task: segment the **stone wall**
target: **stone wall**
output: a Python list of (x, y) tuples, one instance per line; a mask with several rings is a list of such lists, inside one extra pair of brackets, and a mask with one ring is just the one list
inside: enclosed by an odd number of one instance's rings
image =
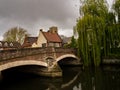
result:
[[(57, 59), (62, 59), (68, 57), (77, 58), (76, 56), (76, 51), (75, 49), (65, 48), (56, 48), (51, 47), (47, 48), (24, 48), (20, 49), (6, 50), (0, 51), (0, 69), (1, 67), (0, 71), (1, 71), (8, 68), (12, 67), (13, 64), (13, 67), (25, 65), (37, 65), (47, 67), (45, 68), (49, 71), (40, 72), (41, 74), (43, 73), (44, 75), (53, 76), (53, 77), (56, 76), (61, 76), (62, 74), (62, 72), (57, 64), (59, 60)], [(61, 57), (63, 58), (58, 58)], [(75, 59), (77, 60), (79, 59)], [(49, 59), (49, 63), (48, 61)], [(76, 61), (78, 62), (80, 61)]]

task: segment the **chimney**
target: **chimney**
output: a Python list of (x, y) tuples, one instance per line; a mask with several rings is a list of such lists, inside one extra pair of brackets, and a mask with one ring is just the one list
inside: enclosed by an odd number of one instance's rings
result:
[(49, 32), (54, 33), (58, 33), (58, 28), (54, 26), (53, 26), (49, 28)]
[(40, 32), (43, 32), (43, 29), (40, 29)]

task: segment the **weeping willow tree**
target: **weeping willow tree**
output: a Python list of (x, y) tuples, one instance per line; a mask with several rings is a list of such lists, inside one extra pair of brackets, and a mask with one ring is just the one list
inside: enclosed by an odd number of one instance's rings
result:
[(80, 7), (80, 17), (77, 21), (75, 32), (79, 35), (77, 43), (78, 47), (78, 52), (81, 57), (83, 60), (84, 66), (89, 66), (93, 63), (95, 66), (99, 66), (101, 62), (101, 56), (108, 57), (112, 54), (110, 53), (115, 53), (111, 50), (113, 49), (117, 50), (120, 46), (120, 26), (119, 19), (120, 9), (119, 11), (120, 0), (115, 0), (114, 5), (113, 3), (113, 8), (110, 12), (108, 9), (108, 5), (106, 1), (107, 0), (80, 0), (81, 4), (82, 3)]
[(112, 42), (113, 40), (112, 44), (113, 42), (112, 47), (114, 48), (118, 48), (120, 44), (120, 0), (114, 0), (113, 7), (112, 5), (113, 12), (115, 16), (115, 20), (116, 19), (114, 24), (113, 25), (113, 26), (112, 29), (113, 27), (112, 32)]
[[(112, 8), (111, 12), (108, 13), (106, 19), (105, 18), (106, 22), (105, 35), (104, 34), (106, 44), (103, 45), (107, 47), (104, 47), (104, 53), (105, 51), (104, 56), (111, 57), (111, 54), (116, 53), (116, 50), (117, 52), (120, 46), (120, 0), (115, 0), (112, 6)], [(112, 51), (113, 49), (114, 51), (115, 52)]]
[[(107, 3), (106, 4), (105, 0), (80, 0), (82, 4), (82, 6), (80, 8), (80, 16), (81, 16), (78, 20), (76, 26), (76, 32), (77, 32), (79, 36), (78, 39), (78, 43), (79, 53), (81, 57), (83, 60), (84, 66), (90, 66), (92, 63), (92, 59), (95, 66), (99, 66), (101, 61), (101, 49), (102, 47), (105, 48), (107, 43), (106, 40), (106, 31), (105, 33), (106, 25), (106, 19), (105, 19), (107, 16), (108, 12)], [(105, 52), (106, 54), (106, 49)]]
[(120, 0), (114, 0), (113, 8), (117, 17), (119, 25), (120, 23)]
[(103, 20), (101, 18), (97, 17), (96, 18), (90, 15), (86, 15), (85, 17), (78, 21), (77, 25), (79, 37), (78, 39), (78, 43), (79, 51), (83, 60), (84, 60), (84, 64), (85, 66), (89, 66), (92, 62), (90, 61), (93, 60), (95, 65), (95, 66), (99, 66), (101, 59), (100, 61), (101, 57), (101, 51), (102, 41), (102, 37), (104, 33), (105, 26), (104, 26), (105, 24)]

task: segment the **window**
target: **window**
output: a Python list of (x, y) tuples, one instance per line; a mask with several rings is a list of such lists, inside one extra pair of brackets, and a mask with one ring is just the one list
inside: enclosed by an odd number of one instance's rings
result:
[(55, 47), (60, 47), (59, 43), (55, 43)]
[(51, 47), (54, 46), (54, 43), (49, 43), (50, 48)]
[(46, 47), (46, 43), (44, 43), (43, 42), (42, 47)]

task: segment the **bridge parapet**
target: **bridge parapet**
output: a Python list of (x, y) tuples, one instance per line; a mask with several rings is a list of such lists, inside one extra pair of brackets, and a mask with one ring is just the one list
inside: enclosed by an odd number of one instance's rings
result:
[(76, 53), (77, 51), (77, 50), (73, 48), (55, 48), (55, 52), (64, 53), (78, 54)]
[[(10, 62), (12, 62), (16, 61), (18, 59), (15, 58), (25, 57), (26, 56), (33, 55), (37, 53), (39, 53), (35, 51), (37, 50), (29, 48), (24, 48), (26, 49), (16, 49), (8, 50), (4, 50), (0, 51), (0, 65)], [(37, 49), (40, 51), (42, 51), (42, 49)], [(16, 59), (16, 60), (15, 60), (15, 59)]]
[(47, 52), (48, 53), (50, 53), (50, 51), (48, 51), (47, 50), (49, 48), (23, 48), (25, 49), (20, 49), (6, 50), (1, 50), (0, 53), (0, 61), (3, 60), (11, 59), (14, 58), (26, 56), (33, 55), (41, 53), (46, 53), (46, 50)]
[(74, 54), (76, 53), (76, 50), (75, 49), (65, 48), (23, 48), (25, 49), (20, 49), (6, 50), (1, 50), (0, 53), (0, 61), (3, 60), (11, 59), (14, 58), (26, 56), (38, 54), (45, 54), (49, 56), (55, 56), (52, 54), (56, 53), (60, 53), (65, 54), (65, 53)]
[(63, 55), (68, 54), (73, 54), (73, 55), (77, 56), (77, 49), (71, 48), (55, 48), (56, 56), (56, 58)]

